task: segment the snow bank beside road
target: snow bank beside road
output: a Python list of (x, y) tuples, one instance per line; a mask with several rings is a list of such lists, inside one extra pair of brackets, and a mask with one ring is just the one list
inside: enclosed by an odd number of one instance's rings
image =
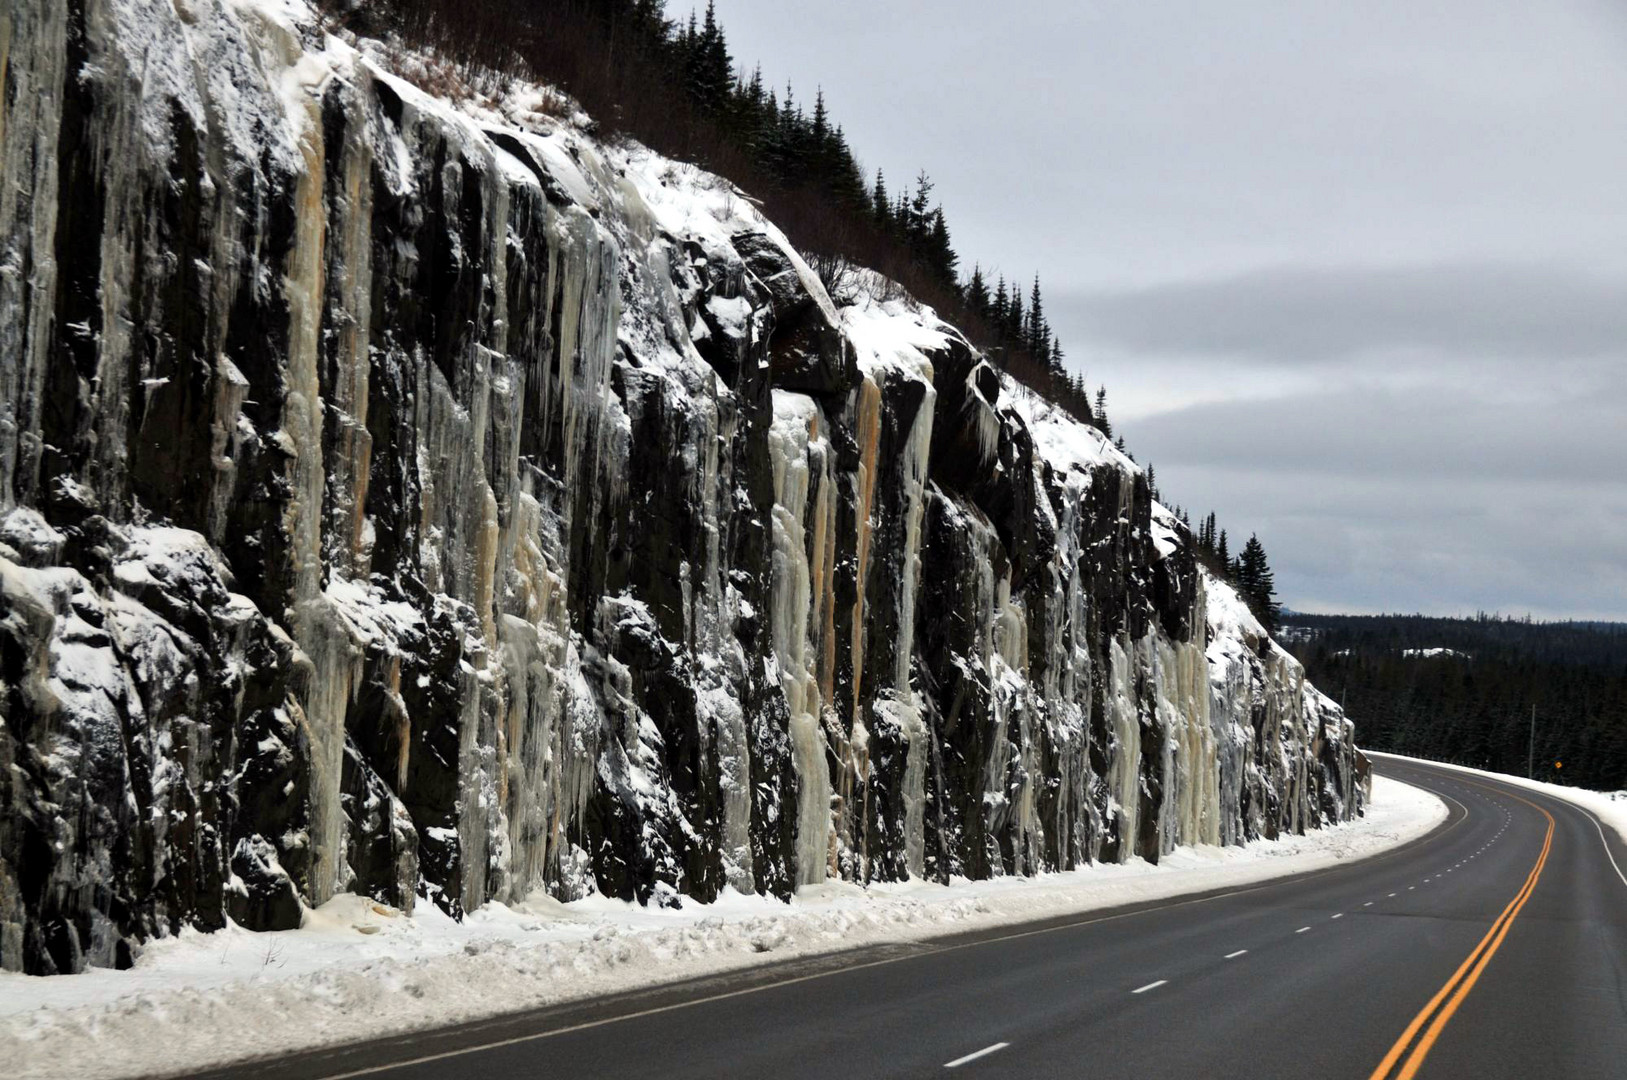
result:
[(512, 907), (490, 904), (457, 924), (427, 904), (411, 918), (356, 896), (341, 896), (313, 912), (299, 931), (253, 934), (233, 927), (213, 935), (191, 932), (151, 945), (130, 972), (96, 969), (69, 979), (0, 974), (0, 1054), (18, 1077), (109, 1077), (171, 1072), (320, 1045), (352, 1041), (621, 991), (657, 983), (860, 946), (916, 940), (1266, 881), (1380, 853), (1422, 835), (1446, 818), (1445, 804), (1420, 789), (1375, 776), (1372, 802), (1364, 819), (1299, 836), (1234, 848), (1181, 848), (1154, 867), (1140, 860), (1039, 877), (874, 886), (867, 890), (835, 883), (802, 892), (792, 904), (732, 893), (716, 904), (661, 911), (594, 898), (563, 905), (545, 897)]
[(1480, 775), (1515, 786), (1531, 789), (1572, 803), (1588, 811), (1605, 825), (1615, 830), (1622, 842), (1627, 843), (1627, 791), (1605, 792), (1525, 779), (1516, 776), (1420, 758), (1368, 751), (1372, 757), (1401, 762), (1416, 762), (1447, 770)]

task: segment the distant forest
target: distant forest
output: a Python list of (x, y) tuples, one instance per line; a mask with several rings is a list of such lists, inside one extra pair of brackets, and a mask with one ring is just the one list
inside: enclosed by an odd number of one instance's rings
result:
[[(1465, 619), (1408, 616), (1293, 615), (1284, 615), (1286, 643), (1305, 665), (1309, 679), (1336, 700), (1343, 700), (1363, 746), (1526, 776), (1532, 710), (1535, 705), (1535, 778), (1603, 790), (1627, 789), (1627, 623), (1544, 622), (1483, 615)], [(1437, 648), (1452, 651), (1429, 656), (1421, 653)]]

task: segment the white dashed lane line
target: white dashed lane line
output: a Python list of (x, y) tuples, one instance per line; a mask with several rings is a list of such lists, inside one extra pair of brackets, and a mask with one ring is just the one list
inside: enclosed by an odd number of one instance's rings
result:
[(1006, 1042), (999, 1042), (944, 1064), (945, 1068), (955, 1068), (986, 1056), (1008, 1047), (1010, 1044)]
[[(1010, 1044), (1001, 1042), (945, 1064), (945, 1068), (954, 1068), (978, 1059), (1005, 1048)], [(1160, 979), (1130, 991), (1134, 995), (1143, 994), (1168, 984), (1168, 980)], [(1443, 873), (1450, 873), (1455, 869), (1460, 868), (1490, 847), (1489, 842), (1474, 854), (1446, 869)], [(1239, 949), (1224, 955), (1224, 959), (1229, 961), (1247, 955), (1249, 949)], [(1304, 925), (1293, 932), (1297, 935), (1309, 932), (1313, 927)], [(1330, 915), (1330, 920), (1336, 920), (1345, 916), (1345, 911)], [(1442, 875), (1423, 878), (1422, 884), (1426, 884)], [(1361, 905), (1365, 908), (1374, 906), (1375, 901), (1366, 901)], [(1398, 896), (1398, 892), (1390, 892), (1387, 897), (1394, 898)], [(1493, 842), (1500, 836), (1503, 830), (1499, 829), (1498, 833), (1493, 837)], [(1408, 891), (1415, 891), (1417, 886), (1408, 886)]]

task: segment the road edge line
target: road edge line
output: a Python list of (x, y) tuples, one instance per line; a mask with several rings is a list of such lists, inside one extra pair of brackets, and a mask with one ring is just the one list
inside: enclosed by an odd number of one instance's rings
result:
[[(1423, 1040), (1408, 1057), (1399, 1080), (1413, 1076), (1452, 1014), (1467, 994), (1461, 985), (1470, 969), (1474, 967), (1474, 973), (1467, 981), (1470, 988), (1498, 948), (1517, 914), (1533, 891), (1549, 854), (1556, 823), (1552, 815), (1544, 808), (1509, 791), (1466, 780), (1464, 782), (1523, 802), (1548, 818), (1548, 828), (1542, 851), (1524, 883), (1465, 960), (1408, 1025), (1400, 1037), (1370, 1075), (1369, 1080), (1384, 1080), (1396, 1066), (1426, 1023), (1435, 1018)], [(1454, 998), (1443, 1020), (1436, 1012), (1450, 995)], [(1454, 991), (1462, 989), (1462, 993), (1454, 996)]]

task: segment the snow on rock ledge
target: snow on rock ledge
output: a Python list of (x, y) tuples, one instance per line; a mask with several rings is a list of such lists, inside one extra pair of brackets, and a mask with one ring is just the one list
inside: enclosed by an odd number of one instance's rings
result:
[(736, 891), (783, 897), (834, 877), (858, 883), (1035, 873), (1302, 830), (1359, 813), (1365, 793), (1348, 723), (1196, 567), (1186, 534), (1155, 506), (1142, 474), (1098, 438), (1016, 388), (928, 310), (867, 294), (839, 309), (776, 227), (728, 182), (537, 111), (540, 88), (453, 103), (420, 92), (377, 44), (334, 38), (295, 0), (22, 0), (5, 8), (0, 161), (0, 765), (0, 966), (42, 974), (136, 963), (143, 944), (191, 927), (292, 928), (337, 894), (358, 893), (407, 911), (424, 900), (456, 919), (495, 899), (607, 897), (671, 907)]

